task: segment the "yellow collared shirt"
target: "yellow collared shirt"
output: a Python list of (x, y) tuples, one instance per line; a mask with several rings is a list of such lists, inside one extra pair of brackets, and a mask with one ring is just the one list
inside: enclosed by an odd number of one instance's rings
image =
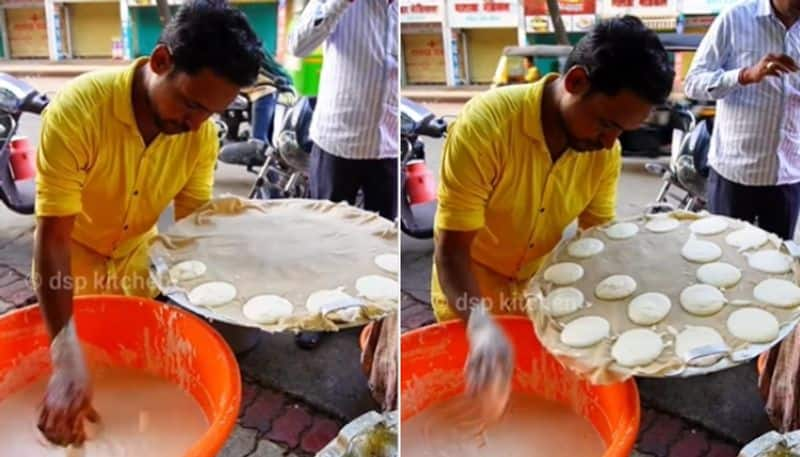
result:
[[(521, 300), (527, 283), (537, 270), (543, 257), (553, 249), (560, 240), (564, 229), (577, 218), (581, 227), (585, 228), (613, 220), (615, 215), (617, 184), (621, 169), (621, 149), (618, 142), (611, 149), (580, 153), (569, 149), (553, 164), (542, 129), (540, 111), (544, 85), (558, 76), (548, 75), (534, 84), (510, 86), (486, 92), (472, 99), (449, 128), (440, 171), (439, 203), (434, 230), (478, 231), (471, 250), (473, 269), (483, 294), (493, 305), (495, 312), (524, 313), (520, 305), (497, 309), (497, 304)], [(435, 267), (432, 282), (432, 300), (439, 321), (456, 318), (439, 286)]]
[(72, 268), (76, 294), (116, 294), (152, 296), (158, 293), (147, 280), (149, 262), (147, 249), (148, 241), (157, 233), (156, 224), (161, 213), (174, 201), (176, 219), (189, 214), (211, 198), (218, 145), (215, 125), (208, 120), (197, 131), (176, 135), (159, 135), (147, 148), (135, 122), (132, 104), (132, 84), (135, 70), (148, 60), (139, 59), (127, 68), (90, 73), (77, 78), (59, 92), (43, 114), (37, 161), (36, 216), (76, 216), (72, 239)]

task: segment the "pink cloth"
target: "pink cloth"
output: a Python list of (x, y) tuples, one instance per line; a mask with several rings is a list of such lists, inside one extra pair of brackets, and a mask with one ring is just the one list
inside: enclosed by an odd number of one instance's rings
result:
[(765, 368), (759, 375), (759, 386), (762, 396), (766, 402), (766, 412), (771, 422), (782, 434), (800, 428), (800, 394), (800, 339), (800, 335), (796, 329), (782, 342), (767, 353)]

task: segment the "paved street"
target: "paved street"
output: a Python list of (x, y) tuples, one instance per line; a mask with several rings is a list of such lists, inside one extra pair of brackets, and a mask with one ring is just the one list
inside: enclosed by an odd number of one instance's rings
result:
[[(377, 408), (368, 391), (366, 380), (360, 369), (359, 328), (329, 335), (315, 351), (308, 352), (297, 349), (291, 334), (263, 335), (258, 345), (247, 353), (238, 357), (243, 379), (243, 393), (240, 417), (236, 428), (220, 457), (244, 457), (311, 456), (334, 438), (343, 425), (366, 411)], [(34, 219), (29, 216), (19, 216), (0, 204), (0, 314), (36, 301), (27, 281), (30, 269)], [(215, 195), (227, 194), (246, 195), (254, 177), (240, 167), (220, 163), (216, 175)], [(20, 133), (38, 142), (39, 117), (27, 116), (22, 119)], [(65, 82), (65, 78), (30, 78), (40, 90), (53, 91)], [(159, 229), (167, 228), (172, 220), (172, 211), (167, 210), (159, 222)]]
[[(703, 456), (734, 457), (741, 446), (770, 429), (756, 385), (755, 365), (750, 364), (712, 375), (687, 379), (673, 380), (638, 379), (643, 409), (643, 415), (638, 442), (634, 456), (681, 457)], [(402, 327), (403, 331), (434, 323), (429, 303), (430, 287), (430, 272), (433, 248), (432, 240), (419, 240), (404, 236), (402, 243), (402, 288), (403, 292)], [(659, 178), (646, 173), (643, 166), (649, 160), (636, 158), (625, 158), (619, 190), (618, 213), (621, 217), (637, 214), (643, 206), (653, 201), (658, 193), (661, 182)], [(443, 140), (426, 140), (427, 161), (432, 170), (438, 170)], [(457, 103), (430, 103), (428, 108), (440, 115), (455, 115), (461, 105)]]

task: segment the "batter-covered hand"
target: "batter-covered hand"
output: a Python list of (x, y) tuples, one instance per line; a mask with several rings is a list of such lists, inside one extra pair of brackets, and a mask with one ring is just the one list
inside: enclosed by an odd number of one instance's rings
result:
[(55, 444), (63, 446), (72, 445), (81, 445), (85, 440), (84, 420), (96, 422), (100, 419), (91, 406), (91, 381), (75, 328), (74, 323), (71, 319), (54, 338), (50, 347), (53, 369), (41, 407), (38, 423), (38, 428), (48, 440)]
[(514, 360), (513, 350), (505, 334), (499, 326), (492, 318), (484, 306), (478, 306), (471, 312), (467, 328), (467, 334), (470, 346), (466, 369), (467, 394), (475, 401), (480, 419), (487, 424), (495, 422), (501, 418), (506, 409), (511, 391), (511, 380), (513, 372)]

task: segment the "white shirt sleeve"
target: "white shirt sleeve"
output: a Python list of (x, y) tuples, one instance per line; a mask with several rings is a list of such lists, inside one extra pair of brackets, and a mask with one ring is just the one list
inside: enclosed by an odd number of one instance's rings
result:
[(733, 11), (728, 11), (728, 13), (719, 15), (715, 20), (698, 48), (684, 83), (684, 91), (689, 98), (706, 101), (722, 99), (740, 86), (738, 78), (742, 68), (729, 68), (732, 54), (732, 34), (735, 33)]
[(295, 24), (288, 38), (288, 47), (290, 52), (297, 57), (305, 57), (319, 47), (331, 34), (342, 15), (351, 4), (352, 0), (311, 0), (304, 9), (299, 19)]

